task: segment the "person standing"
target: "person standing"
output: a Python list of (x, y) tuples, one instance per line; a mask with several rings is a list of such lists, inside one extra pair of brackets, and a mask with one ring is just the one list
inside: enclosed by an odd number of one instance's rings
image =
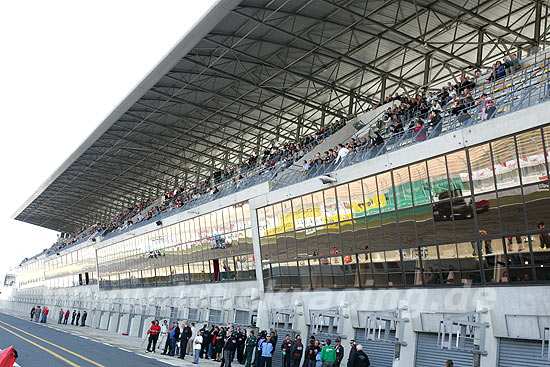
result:
[(152, 324), (150, 328), (147, 332), (149, 336), (148, 341), (146, 352), (151, 352), (155, 353), (156, 346), (160, 332), (161, 329), (159, 325), (157, 320), (153, 321), (152, 320)]
[(282, 362), (283, 367), (290, 367), (290, 350), (292, 346), (292, 342), (289, 334), (287, 334), (281, 345), (282, 356), (283, 364)]
[(454, 366), (454, 362), (451, 360), (447, 360), (446, 363), (445, 367), (452, 367)]
[(336, 360), (336, 353), (335, 348), (331, 345), (331, 341), (332, 340), (328, 339), (326, 341), (326, 345), (322, 348), (321, 353), (321, 357), (322, 367), (333, 367)]
[(75, 309), (72, 314), (71, 325), (74, 325), (74, 323), (77, 313)]
[(344, 348), (341, 344), (341, 341), (338, 337), (335, 342), (335, 350), (336, 356), (335, 367), (340, 367), (340, 365), (344, 357)]
[(236, 348), (236, 339), (232, 334), (230, 329), (229, 331), (226, 338), (224, 342), (223, 353), (223, 354), (220, 367), (231, 367), (232, 357), (233, 354)]
[(87, 311), (83, 311), (81, 323), (81, 325), (79, 326), (84, 327), (85, 325), (85, 324), (87, 317)]
[(67, 325), (69, 316), (70, 316), (70, 311), (68, 308), (65, 313), (64, 318), (63, 324)]
[(304, 362), (304, 367), (315, 367), (316, 363), (316, 359), (317, 355), (321, 352), (321, 349), (319, 345), (319, 341), (314, 339), (310, 339), (310, 344), (306, 352), (306, 360), (307, 364), (305, 363)]
[(160, 354), (165, 355), (166, 355), (169, 353), (170, 347), (170, 342), (171, 344), (170, 337), (170, 333), (171, 335), (174, 328), (175, 322), (174, 322), (171, 327), (167, 329), (167, 336), (163, 352)]
[(237, 327), (236, 331), (236, 335), (237, 341), (236, 340), (237, 346), (237, 350), (236, 354), (237, 356), (237, 360), (240, 364), (244, 364), (244, 351), (245, 341), (247, 337), (246, 335), (246, 331), (243, 332), (240, 327)]
[(80, 311), (78, 311), (76, 317), (76, 321), (75, 325), (78, 326), (79, 324), (79, 320), (80, 322), (81, 315)]
[(274, 347), (272, 343), (271, 336), (272, 335), (267, 335), (265, 340), (266, 341), (261, 344), (261, 351), (260, 362), (258, 367), (272, 367), (272, 358)]
[(46, 305), (43, 310), (42, 318), (41, 323), (46, 323), (47, 321), (47, 317), (49, 313), (49, 309)]
[(253, 360), (256, 343), (256, 338), (254, 334), (254, 331), (250, 330), (249, 335), (246, 340), (245, 345), (245, 367), (251, 367)]
[(58, 324), (62, 324), (63, 320), (64, 313), (63, 309), (60, 309), (59, 314), (58, 320)]
[(168, 327), (167, 320), (163, 320), (163, 324), (160, 327), (160, 334), (159, 339), (157, 344), (159, 349), (162, 348), (162, 345), (165, 345), (167, 341), (166, 335), (167, 337)]
[(187, 354), (194, 356), (194, 344), (193, 342), (195, 338), (198, 334), (197, 335), (197, 330), (194, 323), (191, 323), (190, 325), (191, 333), (190, 342), (188, 342), (187, 349)]
[(30, 312), (30, 317), (31, 321), (33, 320), (36, 308), (33, 306)]
[(187, 352), (187, 347), (189, 340), (192, 336), (192, 331), (190, 327), (188, 325), (186, 321), (182, 326), (182, 328), (180, 338), (180, 354), (179, 359), (184, 359)]
[(290, 352), (290, 367), (298, 367), (300, 366), (300, 362), (303, 354), (303, 346), (300, 335), (297, 335), (295, 340), (291, 347)]
[[(368, 357), (364, 351), (362, 346), (363, 345), (359, 344), (356, 346), (356, 350), (353, 356), (353, 360), (348, 362), (352, 362), (350, 367), (368, 367), (370, 366), (370, 362)], [(350, 354), (351, 356), (351, 351)]]
[(348, 356), (347, 367), (353, 367), (353, 361), (356, 351), (357, 353), (355, 341), (354, 339), (350, 340), (350, 351)]
[(211, 345), (211, 334), (209, 329), (208, 328), (207, 324), (204, 324), (203, 328), (202, 328), (198, 331), (200, 332), (202, 337), (202, 341), (200, 353), (200, 358), (209, 359), (209, 345)]
[(40, 306), (36, 306), (38, 307), (35, 310), (34, 317), (35, 315), (35, 322), (39, 323), (40, 317), (42, 311)]
[(169, 354), (170, 356), (174, 356), (176, 351), (176, 343), (178, 342), (180, 334), (180, 329), (178, 323), (179, 322), (174, 322), (174, 324), (172, 330), (169, 335), (170, 341), (170, 350)]
[(203, 338), (202, 334), (199, 330), (193, 341), (194, 360), (193, 362), (194, 364), (198, 364), (200, 356), (202, 349)]

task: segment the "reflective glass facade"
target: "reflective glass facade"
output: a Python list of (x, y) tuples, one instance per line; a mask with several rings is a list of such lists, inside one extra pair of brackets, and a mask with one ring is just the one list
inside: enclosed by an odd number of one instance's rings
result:
[(550, 280), (550, 237), (547, 230), (550, 225), (550, 196), (548, 176), (548, 154), (550, 143), (550, 127), (544, 127), (451, 153), (257, 209), (264, 283), (267, 290), (290, 289), (440, 286), (480, 285), (525, 282), (544, 282)]
[(44, 262), (45, 284), (47, 288), (60, 288), (85, 285), (97, 284), (97, 278), (95, 258), (95, 249), (92, 245), (78, 250), (61, 252), (58, 254), (53, 254), (45, 258)]
[(253, 251), (250, 216), (250, 211), (248, 203), (231, 206), (175, 224), (171, 225), (98, 249), (97, 253), (99, 268), (100, 287), (135, 287), (168, 285), (182, 283), (197, 283), (218, 281), (255, 279), (255, 268), (253, 258)]

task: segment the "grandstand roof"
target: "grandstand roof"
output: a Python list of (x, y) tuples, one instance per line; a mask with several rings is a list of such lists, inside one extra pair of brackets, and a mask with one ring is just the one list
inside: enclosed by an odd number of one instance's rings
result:
[(318, 130), (324, 122), (351, 112), (361, 111), (385, 94), (404, 91), (411, 93), (424, 87), (436, 87), (447, 81), (491, 64), (505, 53), (518, 49), (526, 51), (539, 44), (545, 30), (541, 22), (549, 8), (541, 2), (518, 0), (459, 1), (453, 0), (219, 0), (92, 133), (83, 143), (38, 189), (14, 215), (15, 219), (63, 232), (72, 232), (94, 221), (108, 218), (141, 199), (160, 193), (173, 186), (194, 183), (211, 175), (213, 167), (228, 168), (271, 145), (274, 140), (288, 140)]

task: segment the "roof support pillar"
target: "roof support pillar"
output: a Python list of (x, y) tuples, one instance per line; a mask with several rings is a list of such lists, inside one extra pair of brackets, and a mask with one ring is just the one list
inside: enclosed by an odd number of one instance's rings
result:
[(348, 115), (352, 115), (354, 111), (354, 109), (355, 97), (354, 99), (355, 94), (353, 90), (351, 90), (350, 93), (349, 98), (349, 102)]
[(326, 112), (326, 104), (325, 102), (322, 106), (321, 115), (321, 123), (320, 121), (321, 128), (324, 128), (325, 124)]
[(388, 76), (384, 75), (381, 80), (380, 97), (380, 103), (383, 104), (385, 98), (386, 90), (386, 85), (387, 77)]
[(484, 34), (482, 30), (480, 30), (482, 29), (478, 30), (478, 42), (477, 49), (476, 64), (478, 68), (481, 68), (483, 60), (483, 46)]
[(431, 59), (431, 54), (427, 53), (425, 57), (425, 66), (423, 78), (423, 88), (427, 89), (430, 79)]
[(535, 3), (535, 13), (534, 34), (534, 38), (533, 36), (534, 45), (532, 53), (534, 53), (538, 52), (540, 43), (541, 36), (541, 32), (542, 10), (542, 1), (538, 0)]

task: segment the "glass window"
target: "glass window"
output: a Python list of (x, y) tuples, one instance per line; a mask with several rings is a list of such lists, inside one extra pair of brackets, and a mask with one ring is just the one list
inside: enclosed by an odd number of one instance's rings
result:
[(433, 209), (431, 204), (426, 205), (418, 206), (414, 207), (415, 221), (416, 228), (419, 244), (427, 244), (435, 242), (434, 223), (432, 213)]
[(310, 289), (311, 287), (310, 269), (309, 265), (309, 261), (308, 259), (304, 259), (299, 261), (298, 261), (300, 281), (301, 287), (303, 289)]
[(303, 258), (308, 257), (307, 242), (306, 235), (306, 231), (304, 230), (300, 230), (295, 232), (296, 245), (297, 257), (299, 258)]
[(338, 208), (336, 200), (336, 194), (334, 188), (329, 188), (331, 189), (324, 190), (325, 213), (327, 223), (334, 223), (338, 221)]
[(312, 197), (314, 208), (314, 216), (316, 225), (322, 225), (326, 223), (325, 214), (325, 208), (323, 196), (323, 192), (319, 190), (319, 192), (314, 193), (313, 192)]
[(413, 202), (411, 185), (411, 181), (409, 175), (409, 171), (408, 167), (403, 167), (393, 171), (393, 175), (395, 195), (397, 209), (402, 209), (412, 207)]
[(456, 243), (451, 244), (445, 244), (439, 246), (439, 251), (440, 263), (442, 271), (442, 280), (443, 284), (450, 285), (456, 285), (460, 284), (460, 278), (458, 260)]
[(334, 281), (333, 287), (336, 288), (345, 288), (346, 286), (346, 279), (343, 266), (343, 258), (340, 256), (337, 256), (330, 258), (330, 260), (333, 276), (333, 283)]
[(477, 241), (466, 241), (462, 242), (457, 242), (457, 251), (459, 259), (461, 277), (460, 282), (465, 285), (468, 284), (477, 284), (481, 283), (481, 277), (478, 253), (478, 246)]
[(277, 203), (272, 206), (273, 208), (274, 217), (275, 225), (275, 233), (280, 234), (278, 233), (283, 233), (284, 229), (283, 215), (281, 203)]
[(372, 176), (362, 180), (363, 189), (366, 214), (369, 215), (378, 214), (380, 211), (380, 207), (388, 205), (387, 204), (384, 196), (379, 196), (377, 191), (376, 182), (376, 176)]
[(533, 271), (530, 250), (532, 244), (532, 240), (531, 236), (518, 235), (508, 241), (507, 245), (508, 265), (509, 273), (502, 276), (508, 276), (509, 281), (516, 283), (518, 282), (533, 281)]
[(393, 194), (391, 174), (388, 172), (380, 174), (379, 173), (376, 177), (379, 199), (379, 201), (385, 201), (387, 205), (383, 205), (380, 202), (380, 211), (383, 213), (395, 210), (395, 203)]
[(318, 253), (316, 253), (312, 256), (325, 256), (329, 253), (331, 252), (332, 248), (329, 247), (329, 241), (328, 237), (327, 226), (323, 226), (321, 227), (317, 227), (317, 239)]
[(309, 260), (310, 266), (310, 272), (311, 278), (312, 288), (321, 288), (323, 287), (322, 283), (320, 267), (319, 260), (318, 258), (314, 258)]
[(293, 260), (297, 259), (297, 254), (296, 241), (294, 236), (294, 232), (290, 232), (285, 234), (286, 240), (286, 251), (287, 257), (289, 260)]
[(398, 286), (403, 286), (403, 275), (401, 259), (400, 250), (393, 250), (391, 251), (385, 251), (386, 264), (388, 275), (388, 285), (393, 287)]
[(292, 209), (292, 205), (290, 200), (289, 200), (282, 202), (282, 211), (284, 223), (284, 231), (286, 232), (293, 231), (294, 229), (294, 221)]
[(405, 276), (405, 281), (407, 286), (422, 286), (422, 269), (420, 261), (419, 250), (418, 246), (413, 248), (402, 249), (403, 264)]
[(351, 213), (353, 218), (363, 217), (365, 214), (365, 204), (363, 199), (363, 195), (362, 186), (361, 180), (357, 180), (349, 184), (349, 188), (351, 200)]
[(423, 275), (424, 281), (424, 285), (436, 285), (441, 284), (441, 275), (439, 262), (438, 255), (438, 246), (426, 246), (420, 248), (420, 254), (422, 262)]
[(438, 157), (427, 161), (430, 184), (430, 190), (433, 202), (435, 203), (449, 198), (448, 193), (449, 188), (448, 185), (448, 180), (446, 164), (445, 157)]
[(354, 254), (352, 255), (345, 255), (343, 258), (343, 265), (342, 269), (345, 274), (346, 283), (346, 287), (351, 288), (357, 288), (361, 287), (360, 276), (358, 271), (358, 267), (356, 255)]
[(294, 228), (297, 229), (303, 229), (305, 228), (304, 211), (302, 205), (302, 201), (300, 197), (292, 199), (292, 211), (294, 223)]
[(550, 190), (547, 182), (527, 185), (523, 187), (523, 191), (525, 204), (525, 211), (527, 219), (527, 225), (529, 230), (543, 230), (549, 227), (550, 219)]
[[(502, 231), (509, 233), (519, 233), (526, 230), (525, 225), (525, 215), (521, 188), (513, 188), (511, 189), (506, 189), (498, 192), (499, 200), (498, 199)], [(484, 216), (481, 211), (477, 216)]]
[(275, 223), (273, 211), (273, 207), (272, 206), (269, 206), (265, 207), (266, 228), (266, 235), (270, 235), (275, 234)]
[(336, 189), (338, 205), (339, 220), (342, 221), (348, 220), (352, 218), (351, 210), (351, 206), (350, 197), (347, 184), (339, 185)]
[(417, 240), (415, 227), (414, 208), (407, 208), (409, 209), (398, 210), (400, 239), (403, 247), (404, 248), (416, 247)]
[(497, 189), (504, 189), (517, 186), (520, 184), (519, 177), (519, 172), (517, 168), (517, 162), (515, 144), (513, 137), (508, 137), (497, 140), (491, 143), (491, 147), (493, 155), (494, 171), (497, 184)]
[(493, 175), (494, 168), (492, 163), (489, 144), (484, 144), (479, 146), (469, 149), (469, 157), (471, 168), (471, 177), (473, 184), (473, 189), (476, 194), (495, 190), (495, 183)]
[(355, 227), (352, 220), (340, 223), (341, 243), (341, 247), (339, 247), (342, 254), (349, 254), (355, 251), (354, 228)]
[[(450, 186), (449, 194), (451, 202), (452, 216), (454, 220), (455, 230), (457, 238), (471, 238), (476, 237), (474, 219), (474, 211), (476, 211), (476, 205), (472, 200), (466, 156), (464, 151), (460, 151), (447, 155), (447, 162)], [(479, 212), (485, 208), (482, 205)]]
[(323, 257), (319, 259), (320, 261), (320, 267), (321, 271), (322, 283), (324, 288), (333, 288), (334, 286), (333, 274), (332, 273), (331, 258), (327, 257)]
[(430, 192), (430, 187), (428, 181), (428, 176), (426, 166), (426, 162), (422, 162), (415, 164), (411, 165), (409, 169), (410, 173), (412, 189), (413, 197), (415, 206), (427, 204), (431, 203)]
[(371, 255), (372, 265), (374, 277), (374, 285), (377, 287), (388, 287), (388, 279), (386, 269), (386, 262), (384, 254), (384, 251), (378, 251), (376, 252), (372, 252)]
[[(306, 196), (302, 196), (302, 202), (304, 213), (304, 218), (305, 226), (306, 228), (310, 228), (315, 227), (315, 222), (316, 212), (314, 209), (312, 197), (311, 195), (304, 195)], [(319, 214), (320, 216), (320, 211)]]

